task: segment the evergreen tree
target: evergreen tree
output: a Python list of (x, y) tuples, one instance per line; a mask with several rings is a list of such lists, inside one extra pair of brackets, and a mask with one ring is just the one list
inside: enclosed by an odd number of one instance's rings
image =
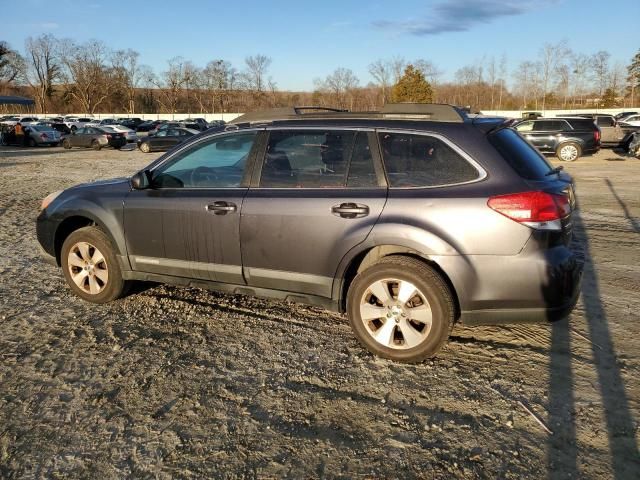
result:
[(410, 64), (405, 69), (403, 75), (393, 87), (391, 94), (391, 100), (394, 102), (431, 103), (433, 100), (433, 92), (431, 86), (424, 76), (422, 72)]

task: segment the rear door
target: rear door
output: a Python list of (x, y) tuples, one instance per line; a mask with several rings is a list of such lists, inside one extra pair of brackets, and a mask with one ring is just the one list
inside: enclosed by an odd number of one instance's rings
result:
[(244, 274), (248, 284), (252, 286), (330, 297), (334, 279), (339, 263), (348, 251), (365, 240), (381, 213), (385, 203), (387, 191), (378, 151), (371, 147), (375, 139), (372, 131), (351, 129), (306, 128), (302, 129), (271, 129), (269, 133), (259, 170), (255, 172), (251, 187), (243, 205), (240, 226)]

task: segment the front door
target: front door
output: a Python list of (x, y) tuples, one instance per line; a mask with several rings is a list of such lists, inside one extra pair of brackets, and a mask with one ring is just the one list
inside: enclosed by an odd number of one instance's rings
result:
[(243, 206), (240, 228), (245, 279), (252, 286), (330, 297), (334, 279), (339, 263), (348, 251), (365, 240), (383, 209), (387, 192), (380, 162), (374, 163), (370, 142), (373, 138), (373, 132), (350, 130), (334, 130), (322, 129), (271, 129), (258, 179), (256, 172)]
[(217, 135), (205, 138), (175, 153), (151, 171), (151, 188), (131, 191), (125, 200), (124, 221), (128, 253), (132, 268), (137, 271), (222, 282), (243, 284), (239, 228), (241, 207), (247, 190), (248, 180), (245, 176), (257, 132), (256, 131)]

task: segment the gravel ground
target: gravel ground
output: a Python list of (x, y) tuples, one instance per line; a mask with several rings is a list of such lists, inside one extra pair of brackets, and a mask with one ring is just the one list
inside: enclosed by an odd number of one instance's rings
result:
[(449, 346), (434, 360), (416, 365), (402, 365), (374, 358), (356, 343), (344, 318), (314, 307), (165, 286), (142, 285), (127, 298), (102, 307), (85, 303), (69, 293), (59, 270), (39, 260), (34, 228), (40, 200), (48, 193), (80, 182), (131, 174), (157, 156), (131, 151), (0, 148), (0, 478), (429, 478), (638, 478), (640, 467), (638, 448), (640, 338), (640, 197), (637, 186), (640, 162), (607, 150), (564, 166), (576, 177), (581, 208), (576, 230), (584, 245), (586, 268), (581, 301), (569, 321), (549, 325), (455, 328)]

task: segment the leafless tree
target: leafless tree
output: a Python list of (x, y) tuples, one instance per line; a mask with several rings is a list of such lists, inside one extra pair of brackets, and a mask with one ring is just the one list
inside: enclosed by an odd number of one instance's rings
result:
[(390, 62), (380, 59), (370, 64), (368, 68), (369, 72), (381, 89), (382, 93), (382, 103), (386, 104), (388, 95), (387, 92), (390, 86), (390, 82), (392, 74), (392, 67)]
[(47, 34), (36, 38), (28, 37), (25, 43), (25, 48), (26, 58), (24, 64), (23, 76), (25, 81), (29, 84), (34, 94), (39, 111), (43, 113), (47, 113), (48, 100), (52, 97), (54, 83), (60, 78), (61, 72), (61, 67), (57, 45), (57, 40), (51, 35)]
[(248, 89), (258, 92), (263, 92), (267, 84), (267, 72), (272, 62), (271, 58), (264, 55), (258, 54), (259, 55), (249, 56), (245, 58), (245, 63), (246, 67), (245, 76), (247, 83)]
[(591, 67), (591, 60), (588, 55), (580, 53), (575, 53), (571, 56), (569, 64), (573, 78), (573, 90), (572, 94), (574, 107), (576, 98), (580, 99), (580, 105), (584, 105), (585, 86), (586, 88), (588, 74)]
[(541, 67), (540, 72), (540, 82), (539, 86), (541, 90), (542, 98), (542, 110), (544, 111), (546, 107), (546, 100), (549, 87), (553, 80), (554, 76), (557, 72), (558, 65), (568, 56), (569, 52), (566, 40), (563, 40), (556, 44), (545, 43), (540, 51), (540, 62)]
[(118, 83), (116, 79), (116, 71), (110, 61), (110, 52), (103, 43), (95, 40), (79, 45), (68, 40), (61, 43), (61, 56), (63, 67), (63, 77), (65, 81), (68, 95), (77, 101), (84, 112), (93, 114), (110, 96), (118, 87)]
[(403, 75), (405, 69), (408, 64), (406, 60), (401, 56), (395, 56), (388, 62), (390, 63), (391, 71), (393, 75), (393, 84), (397, 84), (399, 80)]
[(591, 67), (596, 83), (598, 90), (598, 98), (602, 98), (604, 91), (606, 90), (609, 79), (609, 61), (611, 56), (609, 52), (605, 51), (600, 51), (591, 56)]
[(507, 58), (506, 54), (503, 54), (500, 61), (499, 72), (499, 91), (498, 108), (502, 110), (502, 105), (503, 93), (505, 89), (506, 84), (507, 68)]
[(316, 80), (316, 84), (320, 91), (331, 94), (332, 99), (335, 101), (337, 106), (341, 108), (347, 108), (353, 111), (354, 103), (354, 90), (358, 87), (359, 81), (352, 70), (344, 68), (337, 68), (333, 73), (329, 75), (323, 80)]
[(113, 53), (112, 60), (113, 65), (122, 88), (126, 94), (126, 102), (125, 109), (130, 114), (134, 114), (136, 105), (136, 93), (143, 83), (145, 79), (149, 77), (149, 73), (150, 67), (139, 63), (140, 54), (136, 51), (129, 49), (127, 50), (119, 50)]

